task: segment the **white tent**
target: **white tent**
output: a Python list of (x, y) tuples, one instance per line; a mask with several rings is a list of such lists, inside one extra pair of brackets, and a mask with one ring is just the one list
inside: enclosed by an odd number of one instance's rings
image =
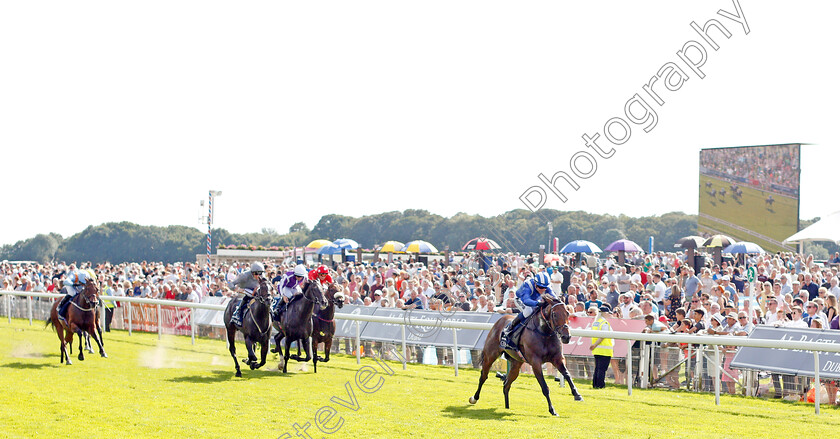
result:
[(840, 210), (827, 216), (784, 240), (784, 243), (798, 243), (801, 251), (804, 242), (815, 241), (831, 241), (840, 244)]

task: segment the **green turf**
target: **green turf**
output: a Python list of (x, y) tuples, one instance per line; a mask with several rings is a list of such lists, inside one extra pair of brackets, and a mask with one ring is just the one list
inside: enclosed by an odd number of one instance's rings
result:
[[(469, 437), (685, 437), (748, 438), (808, 431), (808, 435), (827, 436), (840, 428), (840, 413), (833, 407), (824, 407), (821, 415), (815, 416), (813, 405), (721, 396), (721, 406), (715, 406), (713, 395), (657, 390), (634, 390), (631, 397), (622, 386), (596, 391), (586, 382), (577, 382), (585, 401), (575, 403), (567, 390), (550, 381), (553, 400), (561, 418), (549, 417), (542, 394), (532, 376), (521, 376), (511, 391), (512, 410), (504, 409), (500, 380), (490, 377), (476, 406), (466, 402), (474, 392), (478, 376), (475, 370), (463, 369), (457, 378), (450, 367), (411, 365), (404, 372), (399, 363), (388, 362), (394, 374), (372, 377), (366, 385), (381, 384), (379, 389), (365, 394), (355, 382), (357, 376), (383, 368), (371, 359), (363, 359), (361, 367), (353, 357), (335, 356), (314, 375), (310, 365), (293, 364), (288, 375), (279, 374), (273, 355), (267, 370), (243, 371), (244, 378), (234, 378), (232, 364), (223, 341), (199, 339), (193, 347), (188, 337), (166, 337), (160, 342), (155, 334), (113, 332), (106, 335), (107, 360), (88, 353), (86, 361), (67, 366), (59, 364), (57, 337), (51, 329), (22, 320), (0, 321), (0, 384), (4, 390), (0, 402), (1, 437), (140, 438), (277, 438), (288, 432), (295, 437), (292, 425), (310, 423), (309, 434), (313, 437), (381, 438), (422, 437), (464, 438)], [(314, 425), (316, 412), (327, 405), (338, 413), (326, 426), (341, 425), (333, 435), (324, 435)], [(344, 385), (353, 389), (357, 410), (346, 407), (351, 399)]]
[[(798, 216), (798, 200), (776, 194), (772, 195), (775, 200), (772, 206), (766, 205), (765, 200), (770, 193), (742, 185), (743, 196), (739, 199), (733, 198), (730, 188), (730, 182), (704, 175), (700, 175), (699, 181), (699, 212), (749, 229), (771, 238), (782, 241), (797, 232)], [(711, 183), (713, 188), (718, 191), (722, 188), (726, 189), (727, 193), (725, 197), (718, 195), (712, 197), (709, 190), (706, 186), (707, 181)], [(721, 229), (717, 223), (708, 223), (711, 228)], [(704, 218), (700, 217), (698, 221), (701, 226), (708, 221)], [(755, 239), (745, 239), (750, 242)]]

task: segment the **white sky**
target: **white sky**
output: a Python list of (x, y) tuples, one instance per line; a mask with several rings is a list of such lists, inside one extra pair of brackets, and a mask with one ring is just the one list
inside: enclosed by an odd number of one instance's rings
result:
[[(797, 142), (814, 144), (803, 148), (801, 218), (808, 219), (838, 210), (835, 179), (838, 157), (837, 17), (840, 7), (836, 2), (740, 1), (750, 32), (747, 36), (740, 24), (716, 14), (719, 9), (736, 12), (731, 0), (562, 2), (554, 1), (321, 1), (317, 2), (121, 1), (3, 2), (0, 6), (0, 137), (5, 208), (0, 245), (52, 231), (67, 237), (91, 225), (124, 220), (146, 225), (186, 225), (198, 227), (199, 201), (212, 189), (224, 191), (217, 200), (214, 226), (240, 233), (271, 227), (283, 233), (297, 220), (312, 227), (324, 213), (356, 216), (417, 207), (446, 216), (461, 212), (491, 216), (522, 206), (519, 195), (539, 182), (537, 175), (569, 170), (569, 158), (585, 147), (580, 136), (600, 132), (611, 117), (622, 116), (627, 101), (641, 88), (667, 61), (679, 64), (690, 76), (679, 91), (661, 93), (666, 105), (654, 106), (659, 122), (648, 134), (635, 124), (630, 139), (608, 159), (599, 159), (597, 171), (575, 192), (567, 190), (567, 204), (551, 197), (544, 207), (636, 216), (678, 211), (697, 213), (698, 153), (700, 148)], [(686, 69), (675, 53), (689, 40), (701, 40), (688, 24), (716, 18), (733, 34), (729, 40), (711, 30), (721, 49), (709, 50), (702, 80)]]

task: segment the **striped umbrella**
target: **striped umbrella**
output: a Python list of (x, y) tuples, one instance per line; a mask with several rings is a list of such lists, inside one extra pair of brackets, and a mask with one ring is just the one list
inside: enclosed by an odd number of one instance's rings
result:
[(332, 244), (333, 243), (329, 241), (324, 239), (317, 239), (319, 240), (314, 240), (310, 242), (310, 243), (305, 246), (308, 248), (320, 248), (323, 246)]
[(726, 247), (736, 242), (735, 240), (725, 235), (718, 234), (710, 237), (703, 243), (703, 247), (710, 248), (721, 248)]
[(378, 251), (385, 253), (389, 253), (400, 252), (405, 245), (404, 243), (397, 241), (386, 241)]
[(496, 250), (501, 248), (499, 244), (494, 241), (494, 240), (483, 237), (478, 237), (469, 241), (463, 246), (462, 250)]
[(341, 238), (333, 242), (333, 243), (341, 248), (345, 248), (354, 250), (358, 248), (359, 248), (359, 243), (354, 240), (345, 238)]
[(420, 240), (416, 240), (408, 243), (400, 250), (408, 253), (435, 253), (439, 251), (431, 244), (425, 241)]

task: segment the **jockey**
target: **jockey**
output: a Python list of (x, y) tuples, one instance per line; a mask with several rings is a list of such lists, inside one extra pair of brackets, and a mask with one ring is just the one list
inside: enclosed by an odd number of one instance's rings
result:
[(329, 273), (328, 269), (324, 264), (315, 269), (309, 272), (309, 281), (316, 281), (323, 286), (328, 283), (332, 283), (333, 281)]
[(506, 326), (501, 337), (501, 342), (503, 349), (516, 349), (509, 339), (510, 336), (524, 320), (532, 315), (538, 309), (541, 304), (541, 294), (547, 294), (556, 297), (550, 286), (550, 279), (548, 273), (542, 272), (531, 278), (528, 278), (516, 292), (516, 302), (522, 312), (517, 314), (513, 321)]
[(238, 327), (241, 327), (243, 314), (249, 303), (252, 298), (253, 291), (259, 287), (259, 280), (265, 270), (263, 265), (257, 261), (251, 264), (250, 269), (239, 274), (233, 281), (229, 282), (229, 288), (241, 287), (244, 296), (233, 313), (231, 321)]
[(308, 273), (306, 267), (301, 264), (295, 266), (294, 271), (289, 271), (283, 275), (278, 289), (281, 295), (282, 300), (278, 300), (275, 305), (274, 315), (278, 316), (284, 312), (288, 303), (292, 300), (293, 297), (299, 294), (303, 294), (300, 286), (307, 277)]
[(84, 285), (88, 282), (96, 282), (96, 277), (92, 270), (88, 269), (75, 269), (75, 267), (71, 265), (71, 269), (66, 275), (63, 282), (63, 289), (66, 295), (58, 305), (58, 313), (61, 318), (66, 320), (68, 307), (73, 297), (75, 297), (78, 293), (77, 287)]

